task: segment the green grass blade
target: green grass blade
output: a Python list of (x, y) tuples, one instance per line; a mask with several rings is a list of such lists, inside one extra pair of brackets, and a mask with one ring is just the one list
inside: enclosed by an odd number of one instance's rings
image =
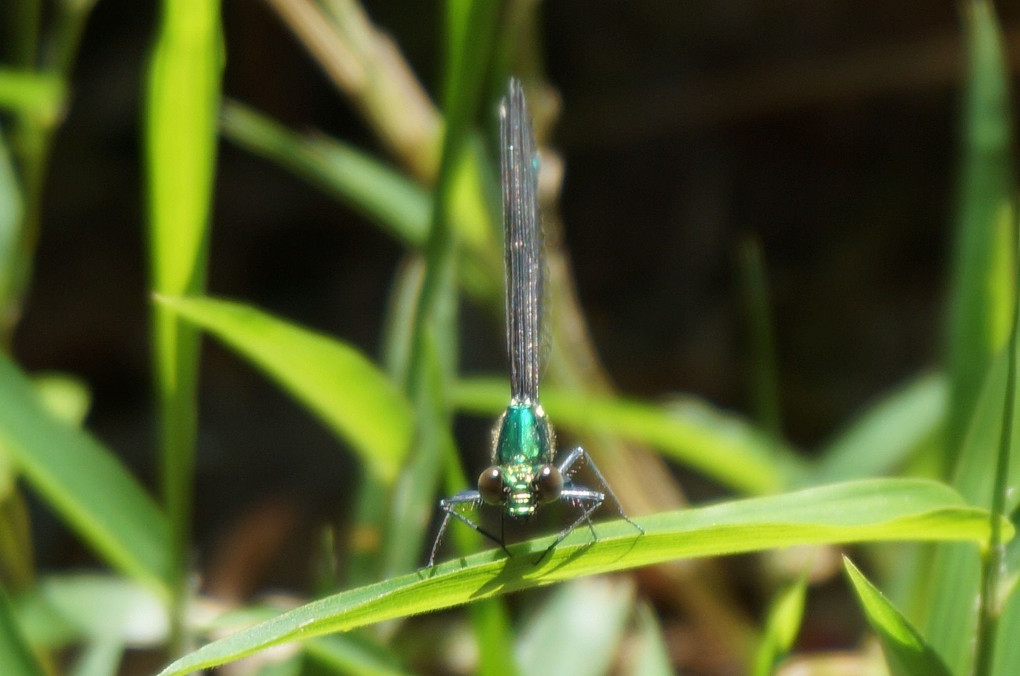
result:
[(893, 676), (915, 676), (919, 674), (930, 676), (951, 676), (951, 672), (918, 632), (879, 590), (870, 583), (848, 558), (844, 557), (844, 566), (870, 625), (880, 639), (888, 665)]
[(465, 179), (459, 171), (465, 159), (469, 139), (480, 105), (482, 82), (494, 31), (497, 5), (482, 0), (449, 0), (446, 6), (446, 57), (443, 76), (443, 98), (444, 134), (439, 172), (435, 188), (428, 241), (425, 248), (426, 270), (417, 306), (408, 373), (407, 391), (417, 414), (415, 449), (396, 487), (384, 555), (384, 573), (389, 576), (412, 569), (420, 558), (425, 536), (424, 526), (435, 508), (435, 499), (443, 462), (453, 445), (450, 391), (456, 370), (456, 319), (457, 309), (456, 264), (457, 237), (452, 223), (459, 186)]
[(409, 448), (413, 421), (410, 407), (395, 386), (373, 363), (353, 347), (321, 334), (305, 329), (243, 304), (207, 298), (158, 298), (161, 305), (222, 341), (257, 366), (305, 406), (358, 453), (362, 462), (384, 480), (392, 482)]
[(646, 533), (639, 536), (631, 525), (621, 520), (598, 525), (599, 543), (591, 544), (588, 534), (579, 529), (539, 563), (535, 561), (555, 539), (550, 536), (511, 546), (512, 557), (507, 558), (498, 548), (316, 601), (205, 646), (168, 666), (160, 676), (171, 676), (225, 663), (277, 644), (352, 629), (384, 620), (426, 612), (583, 576), (645, 566), (677, 559), (740, 553), (804, 544), (905, 540), (953, 540), (986, 541), (989, 531), (988, 512), (966, 505), (952, 489), (930, 481), (903, 479), (875, 479), (820, 487), (783, 495), (741, 500), (637, 518)]
[(13, 458), (31, 485), (68, 525), (105, 560), (126, 574), (144, 583), (166, 598), (171, 577), (171, 555), (168, 526), (165, 516), (113, 455), (87, 434), (53, 417), (46, 409), (32, 383), (6, 357), (0, 356), (0, 443)]
[(6, 676), (44, 676), (45, 673), (25, 639), (11, 605), (4, 590), (0, 587), (0, 672)]
[(63, 77), (54, 73), (45, 73), (5, 68), (0, 67), (0, 108), (20, 117), (27, 117), (50, 125), (59, 116), (64, 104), (66, 93), (66, 83)]
[[(547, 388), (542, 393), (543, 405), (557, 427), (573, 431), (607, 433), (656, 447), (667, 457), (698, 470), (722, 484), (743, 493), (754, 494), (774, 493), (796, 480), (801, 471), (801, 463), (791, 450), (780, 447), (778, 443), (737, 417), (723, 413), (703, 403), (692, 400), (673, 405), (654, 405), (621, 398), (602, 397)], [(496, 416), (505, 408), (508, 393), (507, 384), (503, 380), (474, 378), (459, 381), (454, 392), (454, 402), (461, 411)]]
[(756, 422), (776, 439), (781, 439), (782, 433), (777, 360), (773, 317), (770, 305), (769, 290), (761, 242), (756, 238), (748, 236), (739, 248), (739, 264), (741, 275), (750, 346), (751, 396)]
[(806, 597), (807, 587), (807, 575), (801, 575), (799, 579), (780, 590), (771, 604), (765, 624), (765, 631), (757, 651), (755, 661), (755, 676), (768, 676), (774, 673), (775, 666), (792, 648), (800, 630)]
[(941, 430), (947, 407), (947, 382), (941, 374), (929, 374), (916, 379), (884, 396), (852, 422), (822, 449), (815, 469), (806, 481), (811, 485), (851, 479), (884, 475), (903, 463), (922, 443)]
[(1005, 344), (1013, 305), (1012, 223), (1008, 207), (1013, 195), (1015, 181), (1012, 151), (1012, 116), (1009, 88), (1010, 77), (1000, 28), (992, 3), (987, 0), (966, 0), (960, 4), (969, 66), (963, 114), (963, 157), (960, 178), (954, 266), (950, 291), (948, 348), (951, 404), (948, 418), (945, 471), (947, 476), (951, 474), (959, 444), (967, 429), (985, 374), (993, 356)]
[(577, 676), (598, 676), (608, 673), (623, 636), (627, 621), (633, 611), (635, 599), (633, 581), (623, 577), (597, 577), (571, 581), (556, 588), (520, 630), (517, 652), (521, 673), (536, 676), (570, 674)]
[[(953, 673), (969, 672), (974, 655), (973, 638), (977, 625), (977, 607), (974, 600), (979, 597), (981, 569), (980, 553), (973, 547), (952, 544), (940, 546), (935, 556), (927, 589), (932, 603), (924, 622), (917, 625), (923, 626), (929, 643), (936, 648)], [(991, 508), (995, 486), (995, 468), (1000, 447), (1005, 405), (1004, 396), (1008, 372), (1007, 354), (1003, 350), (994, 360), (977, 402), (969, 430), (964, 440), (954, 483), (956, 487), (969, 503)], [(1004, 513), (1012, 513), (1020, 503), (1020, 462), (1010, 462), (1006, 479)], [(1020, 426), (1013, 425), (1010, 443), (1012, 448), (1020, 448)], [(1020, 416), (1020, 406), (1015, 401), (1011, 416), (1014, 421)]]
[[(200, 295), (206, 286), (209, 220), (217, 152), (217, 122), (224, 55), (219, 0), (163, 0), (161, 22), (149, 68), (146, 97), (145, 144), (147, 167), (151, 282), (153, 292), (169, 296)], [(174, 624), (171, 649), (176, 651), (184, 642), (188, 566), (190, 553), (197, 409), (199, 347), (198, 334), (192, 327), (180, 324), (178, 319), (167, 307), (155, 306), (153, 320), (154, 377), (158, 404), (162, 491), (170, 523), (174, 557), (174, 593), (171, 601)]]
[(422, 247), (426, 241), (432, 204), (429, 193), (392, 167), (346, 144), (323, 135), (300, 135), (246, 106), (235, 102), (226, 102), (219, 121), (224, 135), (242, 147), (280, 165), (351, 207), (383, 228), (400, 241), (414, 247)]

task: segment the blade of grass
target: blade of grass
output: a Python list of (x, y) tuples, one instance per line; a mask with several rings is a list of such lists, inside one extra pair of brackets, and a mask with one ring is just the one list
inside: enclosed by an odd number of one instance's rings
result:
[(497, 5), (481, 0), (451, 0), (446, 4), (443, 114), (445, 123), (440, 166), (436, 184), (429, 238), (425, 248), (426, 270), (416, 312), (408, 380), (408, 392), (418, 416), (416, 448), (396, 488), (387, 539), (384, 570), (388, 577), (412, 569), (419, 558), (427, 524), (432, 513), (443, 460), (454, 445), (451, 432), (452, 416), (449, 401), (455, 370), (456, 338), (455, 235), (451, 226), (460, 165), (464, 161), (468, 138), (479, 108), (482, 82), (489, 56), (497, 11)]
[(781, 658), (790, 652), (800, 631), (807, 591), (807, 575), (805, 574), (779, 591), (773, 600), (767, 615), (764, 634), (757, 651), (755, 663), (755, 676), (770, 676)]
[[(1013, 298), (1013, 310), (1010, 320), (1009, 340), (1006, 351), (1006, 383), (997, 450), (994, 460), (994, 471), (991, 478), (990, 513), (990, 535), (987, 547), (983, 552), (977, 634), (977, 653), (974, 672), (977, 676), (992, 674), (999, 617), (1002, 610), (999, 588), (1007, 562), (1005, 545), (1009, 538), (1002, 538), (1001, 521), (1011, 513), (1016, 506), (1015, 497), (1013, 504), (1009, 505), (1009, 492), (1016, 493), (1016, 484), (1010, 487), (1010, 459), (1014, 452), (1014, 423), (1016, 416), (1017, 351), (1020, 347), (1020, 296)], [(1020, 284), (1020, 267), (1014, 258), (1013, 278)], [(1020, 242), (1014, 221), (1012, 243), (1014, 251)], [(1018, 473), (1020, 462), (1013, 462), (1013, 471)]]
[(879, 590), (870, 583), (848, 558), (844, 556), (844, 567), (861, 604), (870, 625), (880, 639), (890, 671), (895, 676), (913, 676), (919, 674), (934, 676), (952, 676), (950, 671), (919, 633)]
[(168, 526), (164, 514), (111, 453), (85, 433), (55, 418), (45, 409), (34, 386), (6, 357), (0, 356), (0, 441), (32, 486), (69, 526), (103, 558), (129, 576), (141, 581), (166, 599), (172, 574)]
[[(216, 160), (216, 119), (220, 100), (223, 54), (219, 0), (163, 0), (161, 20), (148, 75), (145, 136), (148, 182), (151, 281), (153, 292), (169, 296), (198, 295), (204, 290), (208, 255), (209, 219)], [(171, 309), (156, 304), (153, 319), (153, 346), (156, 389), (159, 408), (163, 495), (170, 520), (174, 555), (173, 651), (183, 644), (188, 561), (190, 553), (194, 458), (197, 428), (198, 334), (192, 327), (182, 325)]]
[(988, 368), (995, 353), (999, 351), (1007, 339), (1013, 302), (1012, 223), (1007, 213), (1015, 182), (1012, 152), (1012, 118), (1009, 88), (1010, 77), (1002, 42), (1001, 30), (992, 3), (985, 0), (965, 0), (960, 4), (968, 63), (968, 71), (963, 113), (963, 142), (953, 267), (949, 304), (948, 351), (950, 386), (950, 402), (943, 470), (950, 477)]
[[(990, 469), (998, 466), (1002, 444), (1007, 441), (1011, 448), (1017, 448), (1020, 443), (1020, 430), (1015, 424), (1007, 440), (1002, 437), (1004, 419), (1020, 417), (1020, 406), (1015, 403), (1007, 410), (1004, 399), (1009, 377), (1008, 350), (1003, 350), (993, 362), (975, 409), (970, 428), (964, 440), (954, 483), (955, 487), (972, 504), (991, 507), (1001, 479), (1004, 483), (1002, 513), (1012, 513), (1020, 503), (1020, 462), (1011, 462), (1003, 479)], [(974, 657), (974, 638), (978, 620), (976, 600), (981, 592), (981, 555), (975, 548), (963, 545), (941, 545), (935, 556), (927, 589), (932, 604), (923, 625), (929, 643), (936, 648), (953, 673), (969, 673)]]
[(408, 451), (413, 423), (411, 410), (399, 391), (375, 365), (353, 347), (321, 334), (305, 329), (243, 304), (208, 298), (159, 298), (160, 305), (219, 339), (256, 365), (312, 412), (340, 438), (351, 445), (364, 465), (372, 470), (380, 480), (391, 484)]
[(537, 564), (536, 558), (555, 540), (552, 535), (511, 546), (509, 559), (498, 548), (316, 601), (205, 646), (168, 666), (160, 676), (173, 676), (229, 662), (273, 645), (351, 629), (388, 619), (421, 613), (588, 575), (645, 566), (670, 560), (740, 553), (804, 544), (907, 540), (950, 540), (987, 541), (989, 529), (988, 512), (966, 505), (954, 490), (931, 481), (906, 479), (874, 479), (827, 486), (775, 496), (739, 500), (706, 507), (667, 512), (637, 519), (646, 532), (638, 536), (631, 525), (621, 520), (599, 525), (599, 542), (592, 544), (586, 532), (570, 536)]
[(747, 236), (739, 248), (739, 260), (750, 341), (751, 398), (757, 424), (777, 440), (782, 437), (777, 360), (772, 313), (769, 303), (769, 291), (760, 240)]
[(224, 104), (220, 119), (220, 125), (225, 137), (251, 152), (271, 160), (351, 207), (380, 226), (402, 243), (416, 247), (424, 246), (428, 233), (431, 198), (428, 192), (397, 171), (365, 153), (337, 140), (321, 135), (299, 135), (252, 109), (237, 102), (228, 101)]
[[(657, 447), (667, 457), (694, 468), (722, 484), (738, 491), (751, 494), (765, 494), (775, 492), (794, 482), (803, 465), (789, 449), (780, 450), (778, 444), (736, 416), (720, 412), (701, 402), (689, 401), (673, 405), (653, 405), (617, 397), (606, 397), (568, 392), (547, 387), (542, 394), (543, 406), (559, 427), (577, 432), (601, 432)], [(498, 415), (506, 404), (507, 388), (504, 380), (473, 378), (459, 381), (454, 391), (454, 404), (463, 412)]]
[(635, 596), (633, 581), (622, 577), (598, 577), (577, 580), (558, 586), (529, 619), (521, 630), (516, 651), (522, 672), (531, 676), (570, 674), (577, 676), (597, 676), (610, 673), (613, 660), (623, 636), (627, 621), (634, 608)]
[(880, 398), (826, 444), (820, 452), (816, 466), (806, 481), (810, 485), (886, 474), (900, 465), (925, 441), (942, 429), (947, 408), (947, 381), (941, 374), (928, 374), (915, 379)]
[(4, 590), (0, 587), (0, 672), (6, 676), (44, 676), (45, 672), (26, 641), (10, 603)]

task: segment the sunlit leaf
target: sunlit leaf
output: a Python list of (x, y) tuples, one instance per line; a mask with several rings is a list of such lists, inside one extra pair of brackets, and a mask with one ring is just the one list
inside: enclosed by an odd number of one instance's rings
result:
[(394, 478), (410, 445), (412, 417), (408, 404), (396, 388), (379, 369), (356, 349), (333, 338), (305, 329), (243, 304), (205, 298), (160, 298), (159, 302), (190, 322), (214, 335), (264, 371), (356, 450), (365, 464), (387, 481)]
[(876, 479), (827, 486), (776, 496), (742, 500), (710, 506), (664, 513), (637, 519), (646, 532), (642, 535), (624, 520), (598, 525), (599, 541), (593, 545), (587, 532), (579, 529), (539, 562), (538, 558), (555, 539), (550, 536), (510, 546), (510, 559), (500, 550), (491, 550), (316, 601), (200, 648), (165, 668), (161, 676), (170, 676), (228, 662), (273, 645), (351, 629), (380, 621), (430, 611), (582, 576), (644, 566), (677, 559), (747, 552), (803, 544), (870, 541), (958, 539), (983, 542), (989, 534), (988, 512), (967, 506), (954, 491), (943, 485), (923, 480)]
[(888, 665), (894, 676), (914, 676), (921, 674), (932, 676), (952, 676), (950, 672), (934, 650), (927, 644), (919, 633), (879, 590), (870, 583), (848, 558), (844, 558), (845, 569), (850, 579), (870, 625), (881, 641)]
[(21, 472), (52, 509), (107, 561), (160, 593), (166, 592), (170, 568), (169, 532), (166, 518), (146, 492), (139, 486), (114, 455), (87, 434), (53, 417), (46, 409), (32, 383), (7, 358), (0, 355), (0, 443), (16, 462)]

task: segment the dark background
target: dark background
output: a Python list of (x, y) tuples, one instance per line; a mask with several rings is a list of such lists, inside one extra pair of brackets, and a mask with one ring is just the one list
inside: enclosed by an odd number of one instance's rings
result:
[[(547, 73), (562, 97), (562, 116), (552, 139), (567, 163), (560, 208), (581, 299), (606, 368), (624, 393), (652, 399), (671, 393), (692, 393), (739, 412), (749, 406), (746, 333), (735, 253), (743, 236), (760, 237), (767, 263), (777, 333), (784, 430), (793, 442), (810, 450), (874, 397), (939, 361), (953, 204), (962, 59), (956, 6), (949, 1), (819, 0), (696, 2), (550, 0), (542, 5)], [(84, 37), (67, 121), (57, 138), (49, 177), (33, 292), (16, 340), (16, 357), (29, 368), (67, 371), (85, 378), (95, 394), (89, 426), (151, 484), (156, 473), (152, 399), (150, 393), (140, 131), (142, 83), (156, 18), (151, 2), (100, 0)], [(400, 248), (377, 230), (283, 170), (222, 143), (213, 224), (210, 293), (242, 299), (378, 353), (383, 308)], [(245, 521), (278, 518), (292, 545), (313, 541), (314, 524), (342, 515), (352, 464), (331, 436), (238, 358), (208, 343), (204, 359), (196, 521), (201, 555), (213, 562)], [(226, 93), (299, 129), (316, 128), (365, 148), (378, 149), (362, 123), (264, 3), (250, 0), (225, 0)], [(398, 43), (434, 98), (438, 88), (439, 2), (368, 2), (367, 11)], [(465, 373), (501, 373), (504, 367), (499, 323), (467, 306), (461, 361)], [(55, 566), (85, 555), (38, 509), (41, 562)], [(277, 561), (271, 580), (285, 584), (306, 573)], [(469, 426), (462, 444), (486, 443), (487, 435)], [(1005, 12), (1006, 27), (1016, 26), (1016, 12)]]

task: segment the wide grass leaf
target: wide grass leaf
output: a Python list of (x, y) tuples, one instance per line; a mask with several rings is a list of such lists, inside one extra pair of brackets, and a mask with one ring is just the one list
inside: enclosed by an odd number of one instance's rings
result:
[(410, 444), (412, 425), (412, 413), (408, 404), (397, 389), (375, 365), (355, 348), (327, 336), (303, 328), (244, 304), (206, 298), (159, 298), (160, 302), (187, 320), (215, 336), (259, 367), (313, 412), (342, 439), (349, 443), (369, 468), (387, 482), (394, 479)]
[(166, 594), (170, 572), (170, 546), (167, 520), (155, 503), (111, 453), (86, 433), (54, 417), (46, 408), (33, 383), (5, 357), (0, 354), (0, 443), (44, 501), (102, 557), (112, 565), (161, 594)]
[[(574, 431), (607, 433), (654, 446), (667, 457), (699, 470), (716, 481), (737, 491), (752, 494), (774, 493), (793, 482), (801, 475), (802, 465), (790, 449), (784, 447), (740, 418), (719, 411), (700, 401), (688, 400), (670, 405), (656, 405), (625, 399), (595, 396), (547, 388), (542, 392), (542, 403), (557, 426)], [(493, 379), (469, 379), (458, 382), (454, 393), (456, 406), (463, 411), (497, 416), (505, 407), (509, 389), (505, 381)]]
[[(277, 644), (352, 629), (389, 619), (427, 612), (586, 575), (639, 567), (679, 559), (741, 553), (804, 544), (904, 540), (953, 540), (986, 541), (989, 530), (988, 512), (966, 505), (953, 489), (930, 481), (907, 479), (875, 479), (820, 487), (782, 495), (734, 501), (705, 507), (674, 511), (637, 519), (646, 532), (642, 535), (622, 519), (598, 526), (599, 541), (594, 544), (582, 528), (562, 542), (551, 554), (536, 562), (555, 537), (545, 537), (511, 546), (509, 559), (498, 548), (316, 601), (205, 646), (168, 666), (161, 676), (170, 676), (225, 663)], [(1012, 526), (1003, 525), (1011, 536)]]
[(867, 620), (880, 639), (889, 668), (894, 676), (911, 676), (922, 674), (929, 676), (951, 676), (951, 673), (936, 653), (909, 622), (877, 588), (873, 586), (848, 558), (844, 558), (845, 569), (864, 610)]

